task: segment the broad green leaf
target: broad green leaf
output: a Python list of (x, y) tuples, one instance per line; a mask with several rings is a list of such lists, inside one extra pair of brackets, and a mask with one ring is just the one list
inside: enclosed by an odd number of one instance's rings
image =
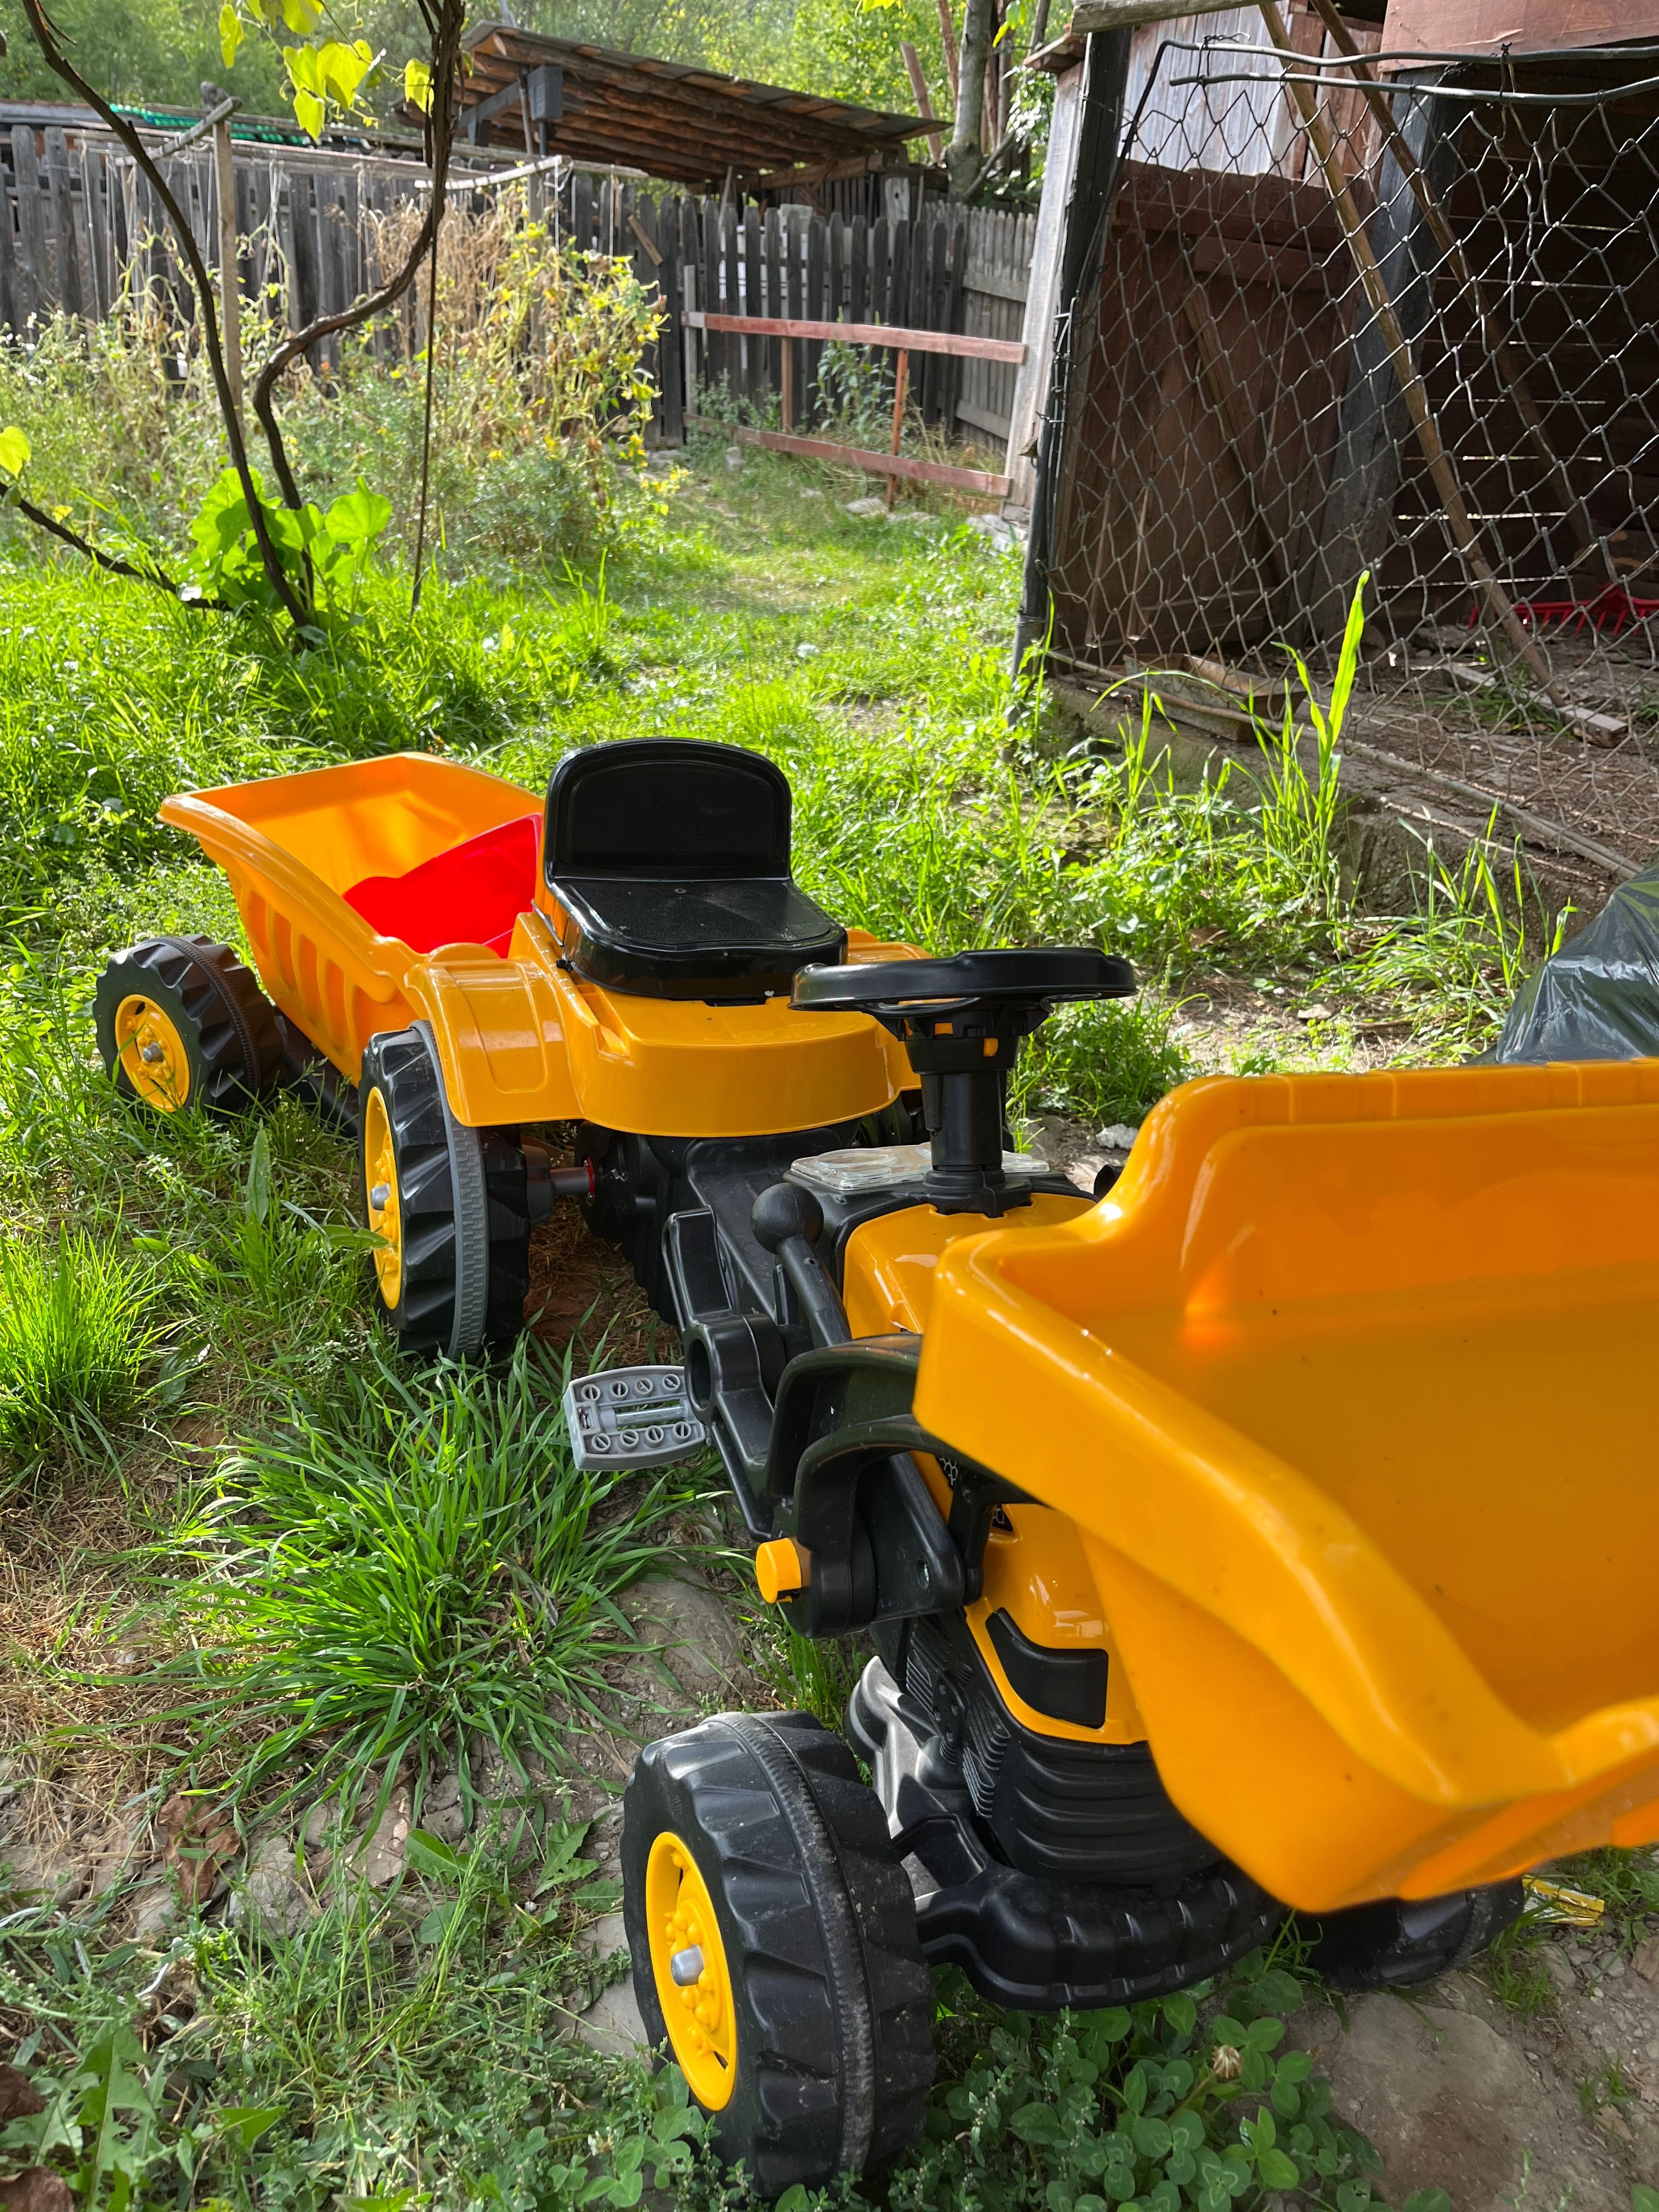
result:
[(358, 92), (374, 64), (374, 52), (366, 41), (358, 40), (349, 44), (331, 40), (316, 50), (320, 88), (343, 109), (350, 110), (356, 104)]
[(324, 520), (327, 534), (339, 544), (355, 549), (366, 549), (386, 528), (392, 517), (392, 501), (359, 484), (358, 489), (336, 499), (326, 511)]
[(1256, 2019), (1245, 2031), (1245, 2047), (1264, 2051), (1271, 2051), (1282, 2039), (1285, 2032), (1282, 2020), (1272, 2017)]
[(323, 16), (320, 0), (281, 0), (281, 14), (283, 24), (289, 31), (308, 39), (316, 30)]
[(1241, 2128), (1241, 2134), (1256, 2152), (1273, 2147), (1277, 2139), (1276, 2124), (1270, 2112), (1264, 2110), (1258, 2113), (1253, 2122), (1245, 2122)]
[(1283, 2014), (1292, 2014), (1300, 2008), (1303, 2000), (1303, 1986), (1294, 1977), (1281, 1968), (1273, 1967), (1267, 1970), (1256, 1978), (1251, 1988), (1251, 1994), (1256, 2003), (1267, 2010)]
[(1012, 2132), (1026, 2142), (1035, 2145), (1054, 2144), (1060, 2140), (1061, 2131), (1058, 2118), (1052, 2106), (1040, 2102), (1032, 2102), (1023, 2106), (1012, 2114), (1007, 2124)]
[(1163, 2118), (1144, 2115), (1134, 2121), (1133, 2130), (1135, 2148), (1141, 2156), (1159, 2161), (1167, 2155), (1171, 2147), (1172, 2139), (1170, 2126)]
[(221, 2132), (234, 2134), (243, 2150), (251, 2150), (262, 2136), (283, 2116), (283, 2107), (269, 2106), (265, 2107), (233, 2107), (225, 2109), (216, 2117)]
[(31, 447), (28, 440), (21, 429), (14, 425), (0, 429), (0, 473), (14, 478), (21, 475), (31, 459)]
[(459, 1881), (465, 1870), (464, 1862), (449, 1844), (428, 1831), (416, 1827), (410, 1831), (404, 1849), (408, 1863), (422, 1875)]
[(1632, 2188), (1632, 2212), (1659, 2212), (1659, 2190), (1637, 2183)]
[(295, 91), (293, 101), (296, 120), (303, 130), (315, 141), (320, 140), (326, 119), (325, 105), (321, 98), (308, 91)]
[(1262, 2182), (1268, 2187), (1284, 2189), (1296, 2187), (1300, 2178), (1296, 2163), (1283, 2151), (1271, 2148), (1260, 2151), (1259, 2170)]
[(1191, 1996), (1178, 1991), (1164, 1999), (1162, 2008), (1165, 2020), (1182, 2037), (1192, 2033), (1196, 2018), (1196, 2005)]
[[(431, 113), (434, 98), (430, 64), (427, 61), (415, 58), (405, 64), (404, 82), (405, 100), (426, 113)], [(896, 4), (896, 0), (882, 0), (882, 4)]]
[(239, 11), (230, 0), (219, 9), (217, 25), (222, 62), (227, 70), (233, 68), (246, 34)]
[(1403, 2212), (1453, 2212), (1452, 2201), (1445, 2191), (1437, 2185), (1413, 2191), (1406, 2201)]

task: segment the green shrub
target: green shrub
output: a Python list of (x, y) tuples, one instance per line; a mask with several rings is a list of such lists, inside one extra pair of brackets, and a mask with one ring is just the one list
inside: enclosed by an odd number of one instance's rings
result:
[(56, 1444), (81, 1455), (107, 1450), (107, 1431), (137, 1413), (147, 1396), (146, 1373), (155, 1344), (153, 1285), (140, 1267), (83, 1232), (61, 1232), (54, 1248), (0, 1243), (0, 1446), (15, 1460), (40, 1460)]

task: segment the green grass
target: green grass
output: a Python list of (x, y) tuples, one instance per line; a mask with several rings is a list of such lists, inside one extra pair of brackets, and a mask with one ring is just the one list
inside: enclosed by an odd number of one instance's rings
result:
[(114, 1428), (137, 1416), (146, 1401), (156, 1336), (155, 1285), (147, 1269), (87, 1233), (60, 1229), (55, 1243), (33, 1247), (0, 1242), (0, 1448), (17, 1466), (36, 1465), (54, 1446), (81, 1456), (94, 1453), (106, 1461), (115, 1455)]
[(416, 1762), (420, 1777), (458, 1761), (466, 1798), (479, 1749), (489, 1746), (521, 1775), (528, 1755), (560, 1767), (573, 1720), (605, 1723), (615, 1703), (606, 1670), (643, 1650), (617, 1601), (635, 1583), (684, 1555), (672, 1526), (696, 1498), (683, 1472), (609, 1482), (578, 1473), (570, 1455), (560, 1401), (565, 1371), (526, 1337), (502, 1370), (448, 1364), (413, 1375), (376, 1349), (321, 1402), (296, 1401), (280, 1431), (252, 1438), (226, 1460), (200, 1512), (173, 1537), (198, 1573), (182, 1587), (190, 1655), (162, 1676), (203, 1681), (204, 1697), (180, 1708), (201, 1726), (198, 1755), (211, 1758), (228, 1737), (255, 1744), (235, 1775), (244, 1790), (289, 1770), (308, 1791), (352, 1784), (372, 1766)]

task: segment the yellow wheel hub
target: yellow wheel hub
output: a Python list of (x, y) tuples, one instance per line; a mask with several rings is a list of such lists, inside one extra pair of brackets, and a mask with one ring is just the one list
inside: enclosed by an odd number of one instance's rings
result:
[(697, 2101), (711, 2112), (724, 2108), (732, 2094), (736, 2077), (737, 2038), (729, 1972), (709, 1890), (687, 1845), (676, 1835), (664, 1831), (652, 1844), (646, 1871), (646, 1911), (652, 1967), (673, 2055)]
[(394, 1149), (388, 1113), (380, 1089), (371, 1090), (364, 1114), (363, 1159), (369, 1228), (380, 1240), (374, 1256), (381, 1298), (388, 1309), (396, 1309), (401, 1296), (403, 1262), (401, 1213)]
[(118, 1061), (136, 1094), (148, 1105), (164, 1113), (177, 1111), (187, 1103), (191, 1087), (191, 1066), (185, 1042), (173, 1018), (150, 999), (135, 994), (122, 1000), (115, 1015), (114, 1036)]

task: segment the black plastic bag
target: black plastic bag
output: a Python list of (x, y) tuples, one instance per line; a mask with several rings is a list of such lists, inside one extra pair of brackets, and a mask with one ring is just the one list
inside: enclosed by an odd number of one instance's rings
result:
[(1511, 1008), (1492, 1058), (1499, 1062), (1521, 1063), (1659, 1056), (1659, 864), (1631, 878), (1613, 893), (1602, 914), (1542, 966), (1523, 988)]

